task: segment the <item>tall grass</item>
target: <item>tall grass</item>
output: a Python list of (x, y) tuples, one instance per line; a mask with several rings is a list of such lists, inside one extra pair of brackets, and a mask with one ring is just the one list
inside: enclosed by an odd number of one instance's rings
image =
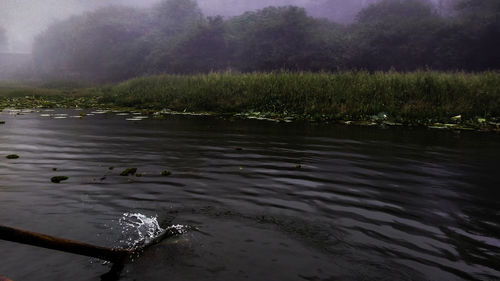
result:
[(0, 82), (0, 97), (12, 97), (35, 96), (48, 96), (61, 95), (62, 91), (56, 89), (40, 88), (16, 82)]
[(227, 113), (256, 111), (285, 115), (296, 115), (316, 119), (363, 119), (384, 111), (394, 120), (422, 122), (426, 120), (449, 120), (450, 116), (461, 115), (465, 118), (500, 116), (500, 72), (487, 72), (474, 74), (468, 73), (446, 73), (421, 71), (412, 73), (381, 72), (375, 73), (360, 72), (328, 73), (255, 73), (247, 74), (217, 73), (189, 76), (165, 75), (136, 78), (116, 85), (100, 88), (104, 95), (102, 101), (128, 107), (197, 111), (207, 111)]
[(48, 86), (35, 83), (5, 82), (0, 82), (0, 111), (7, 107), (22, 108), (36, 108), (41, 107), (45, 108), (60, 107), (97, 107), (101, 106), (98, 101), (99, 97), (96, 93), (96, 88), (74, 88), (75, 83), (52, 83)]

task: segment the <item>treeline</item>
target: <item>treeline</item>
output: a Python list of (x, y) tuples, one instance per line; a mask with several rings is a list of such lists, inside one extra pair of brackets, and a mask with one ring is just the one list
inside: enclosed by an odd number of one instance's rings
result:
[(304, 9), (292, 6), (282, 7), (271, 7), (226, 19), (219, 17), (205, 17), (194, 0), (164, 0), (149, 10), (112, 6), (78, 16), (53, 24), (35, 40), (33, 51), (36, 73), (47, 79), (66, 79), (100, 81), (116, 81), (143, 75), (161, 73), (189, 74), (216, 71), (233, 71), (244, 72), (286, 70), (291, 71), (386, 70), (409, 71), (421, 69), (481, 71), (500, 69), (500, 0), (456, 0), (452, 11), (446, 16), (425, 0), (383, 0), (362, 10), (357, 16), (355, 24), (344, 25), (308, 16)]

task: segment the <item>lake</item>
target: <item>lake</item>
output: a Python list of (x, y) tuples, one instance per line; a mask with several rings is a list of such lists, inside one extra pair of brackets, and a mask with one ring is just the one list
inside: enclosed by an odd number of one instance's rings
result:
[[(174, 239), (154, 246), (125, 266), (120, 280), (498, 280), (500, 275), (500, 135), (495, 133), (441, 131), (423, 128), (391, 128), (346, 126), (300, 122), (284, 123), (203, 116), (168, 115), (163, 119), (146, 118), (137, 113), (62, 110), (19, 113), (5, 110), (0, 116), (6, 123), (0, 126), (0, 224), (108, 247), (124, 247), (136, 243), (157, 221), (161, 227), (180, 225), (195, 228)], [(98, 260), (0, 240), (0, 274), (17, 281), (42, 280), (97, 280), (111, 268)], [(136, 168), (140, 176), (119, 176), (125, 168)], [(50, 182), (52, 176), (66, 176), (70, 178), (58, 184)], [(8, 154), (18, 154), (20, 159), (5, 159)], [(165, 170), (171, 171), (170, 177), (160, 175)], [(81, 112), (89, 115), (78, 119)]]

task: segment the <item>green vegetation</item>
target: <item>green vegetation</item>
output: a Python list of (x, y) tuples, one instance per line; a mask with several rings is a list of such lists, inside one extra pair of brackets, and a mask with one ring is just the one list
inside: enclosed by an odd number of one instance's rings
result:
[(56, 183), (61, 183), (59, 182), (64, 181), (70, 179), (66, 176), (55, 176), (51, 178), (51, 182)]
[(137, 170), (137, 168), (128, 168), (126, 169), (122, 172), (119, 174), (122, 176), (127, 176), (136, 174)]
[(294, 73), (290, 72), (258, 73), (241, 74), (233, 73), (215, 73), (195, 75), (167, 75), (151, 76), (133, 79), (117, 84), (88, 89), (77, 89), (77, 94), (65, 94), (49, 96), (36, 96), (18, 97), (15, 101), (7, 95), (0, 97), (0, 105), (7, 107), (29, 108), (34, 105), (38, 107), (78, 107), (117, 109), (129, 108), (154, 113), (190, 112), (220, 114), (248, 118), (263, 118), (287, 121), (295, 120), (328, 121), (341, 121), (350, 124), (422, 125), (442, 127), (455, 127), (459, 124), (477, 128), (497, 127), (500, 115), (500, 72), (468, 73), (446, 73), (422, 71), (409, 73), (385, 72)]
[(451, 0), (446, 12), (425, 0), (380, 0), (360, 11), (352, 24), (344, 25), (309, 16), (304, 9), (292, 6), (270, 7), (229, 18), (205, 17), (195, 0), (163, 0), (150, 10), (115, 6), (106, 7), (55, 23), (38, 37), (33, 47), (34, 76), (45, 82), (34, 85), (11, 83), (0, 84), (0, 108), (44, 108), (65, 107), (142, 110), (146, 113), (156, 112), (154, 119), (162, 119), (166, 113), (191, 112), (283, 121), (302, 120), (343, 122), (347, 124), (424, 125), (439, 128), (460, 128), (498, 129), (500, 120), (500, 73), (496, 72), (500, 67), (500, 0)]
[[(300, 71), (323, 71), (327, 72), (359, 70), (374, 71), (416, 71), (422, 69), (453, 71), (486, 71), (500, 68), (500, 0), (453, 0), (449, 11), (444, 12), (427, 0), (382, 0), (361, 10), (353, 23), (345, 25), (309, 16), (304, 9), (292, 6), (280, 7), (270, 7), (229, 18), (204, 17), (195, 0), (163, 0), (150, 10), (137, 9), (116, 6), (103, 8), (55, 23), (38, 37), (33, 47), (33, 53), (35, 76), (50, 79), (82, 80), (103, 82), (120, 81), (138, 76), (156, 74), (194, 74), (235, 70), (239, 72)], [(335, 1), (331, 1), (329, 9), (325, 9), (335, 14)]]
[[(7, 108), (54, 108), (69, 107), (92, 108), (97, 108), (103, 106), (99, 104), (97, 92), (95, 88), (76, 87), (77, 84), (70, 82), (52, 82), (41, 85), (35, 84), (25, 84), (17, 82), (0, 82), (0, 109)], [(61, 87), (62, 83), (66, 86)]]
[[(302, 119), (325, 120), (372, 120), (374, 115), (379, 119), (386, 119), (406, 123), (421, 123), (448, 122), (452, 116), (462, 115), (462, 120), (471, 120), (478, 117), (487, 119), (500, 116), (500, 74), (492, 72), (477, 74), (455, 73), (419, 72), (405, 74), (392, 72), (385, 73), (349, 72), (332, 74), (322, 73), (290, 73), (219, 74), (214, 73), (205, 75), (185, 76), (177, 76), (167, 75), (137, 78), (103, 89), (104, 94), (101, 101), (119, 106), (158, 110), (165, 109), (181, 111), (228, 113), (265, 113), (271, 117), (292, 117)], [(380, 112), (385, 112), (387, 117), (377, 117)]]

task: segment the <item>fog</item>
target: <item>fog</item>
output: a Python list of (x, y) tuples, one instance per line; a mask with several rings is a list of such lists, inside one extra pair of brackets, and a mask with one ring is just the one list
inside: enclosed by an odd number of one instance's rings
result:
[[(42, 0), (0, 0), (0, 25), (6, 29), (8, 40), (8, 51), (22, 53), (31, 52), (32, 43), (35, 36), (41, 32), (52, 23), (83, 12), (95, 9), (101, 6), (112, 5), (125, 5), (139, 7), (148, 7), (159, 0)], [(296, 5), (297, 6), (306, 7), (311, 15), (319, 17), (328, 17), (334, 21), (343, 22), (350, 22), (360, 9), (377, 0), (251, 0), (198, 0), (199, 5), (207, 16), (219, 15), (232, 16), (240, 14), (246, 11), (254, 10), (270, 6)]]
[(445, 71), (473, 71), (496, 70), (500, 68), (500, 2), (496, 0), (260, 0), (256, 1), (236, 0), (53, 0), (0, 0), (0, 79), (63, 80), (80, 80), (98, 82), (120, 81), (144, 75), (165, 74), (190, 74), (232, 71), (242, 72), (297, 71), (386, 71), (390, 70), (411, 71), (426, 69)]
[(7, 31), (7, 35), (9, 43), (9, 50), (12, 52), (30, 52), (32, 43), (35, 36), (46, 28), (50, 24), (54, 22), (85, 11), (92, 10), (100, 6), (115, 4), (133, 5), (137, 6), (138, 4), (147, 6), (154, 2), (153, 0), (141, 0), (139, 1), (129, 0), (38, 0), (0, 0), (0, 26), (3, 26)]

